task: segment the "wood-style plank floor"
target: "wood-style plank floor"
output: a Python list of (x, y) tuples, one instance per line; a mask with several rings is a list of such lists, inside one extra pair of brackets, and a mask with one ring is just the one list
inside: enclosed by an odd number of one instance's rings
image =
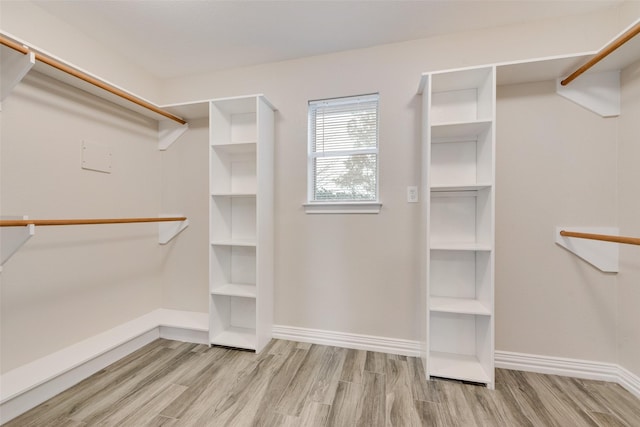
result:
[(160, 339), (146, 346), (8, 423), (7, 426), (283, 426), (462, 426), (466, 427), (483, 426), (640, 426), (640, 401), (617, 384), (506, 370), (496, 370), (496, 390), (448, 381), (426, 381), (419, 359), (387, 354), (278, 340), (273, 340), (261, 354)]

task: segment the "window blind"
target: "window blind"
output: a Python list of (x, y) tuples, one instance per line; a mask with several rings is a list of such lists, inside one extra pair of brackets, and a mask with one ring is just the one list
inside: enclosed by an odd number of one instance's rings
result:
[(309, 165), (310, 177), (309, 200), (313, 202), (359, 201), (378, 201), (378, 94), (309, 102)]

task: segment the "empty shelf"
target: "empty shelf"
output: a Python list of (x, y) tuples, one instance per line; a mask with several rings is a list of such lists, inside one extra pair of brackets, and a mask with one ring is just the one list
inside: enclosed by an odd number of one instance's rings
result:
[(211, 344), (216, 345), (249, 349), (253, 349), (255, 350), (256, 334), (255, 330), (246, 328), (234, 327), (229, 327), (215, 336), (211, 340)]
[(430, 352), (429, 363), (429, 376), (441, 377), (481, 383), (490, 383), (491, 379), (481, 364), (475, 356), (449, 353), (434, 352)]
[(211, 245), (218, 246), (235, 246), (256, 247), (256, 241), (247, 239), (222, 239), (220, 240), (215, 240), (211, 242)]
[(431, 192), (446, 192), (469, 191), (475, 191), (491, 187), (491, 183), (480, 183), (476, 184), (456, 185), (439, 185), (441, 184), (431, 186)]
[(430, 297), (430, 311), (467, 314), (480, 315), (491, 315), (491, 310), (484, 304), (476, 299), (464, 298), (438, 297)]
[(257, 293), (255, 285), (243, 284), (225, 284), (214, 287), (211, 292), (212, 295), (237, 296), (237, 297), (256, 298)]
[(211, 146), (213, 149), (223, 151), (230, 154), (238, 154), (255, 152), (257, 147), (257, 142), (244, 142), (242, 143), (213, 144)]
[(256, 192), (216, 192), (211, 194), (214, 197), (256, 197)]
[(443, 243), (438, 242), (430, 244), (430, 250), (448, 250), (471, 251), (491, 251), (491, 246), (486, 244), (472, 243)]
[(490, 120), (482, 120), (478, 121), (454, 123), (449, 123), (433, 125), (431, 128), (432, 143), (466, 140), (476, 140), (479, 135), (491, 128), (493, 122)]

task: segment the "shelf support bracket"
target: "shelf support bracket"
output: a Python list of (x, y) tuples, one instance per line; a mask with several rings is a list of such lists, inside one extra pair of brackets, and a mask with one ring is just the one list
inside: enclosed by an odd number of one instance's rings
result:
[[(158, 226), (159, 244), (163, 245), (168, 243), (170, 241), (185, 229), (189, 226), (189, 219), (182, 221), (159, 222)], [(182, 216), (180, 215), (173, 215), (163, 214), (158, 217), (165, 217)]]
[(25, 54), (9, 49), (2, 49), (2, 52), (0, 61), (2, 64), (1, 78), (0, 95), (0, 102), (4, 101), (4, 100), (31, 69), (35, 64), (35, 55), (32, 51)]
[(619, 244), (617, 243), (560, 236), (560, 231), (564, 230), (568, 231), (598, 234), (611, 234), (616, 235), (620, 233), (618, 227), (556, 227), (555, 234), (555, 243), (561, 246), (595, 267), (604, 272), (615, 273), (619, 272)]
[[(2, 265), (24, 245), (35, 233), (35, 226), (32, 224), (28, 224), (30, 225), (17, 227), (0, 227), (0, 271), (2, 271)], [(3, 216), (2, 220), (22, 219), (26, 220), (29, 217), (23, 216)]]
[(188, 122), (182, 125), (168, 120), (164, 120), (159, 122), (159, 126), (158, 130), (159, 138), (158, 148), (162, 151), (167, 150), (169, 146), (175, 142), (180, 136), (185, 133), (188, 128)]
[(585, 74), (578, 80), (573, 81), (571, 85), (563, 86), (561, 83), (561, 79), (557, 79), (556, 86), (556, 93), (561, 96), (603, 117), (615, 117), (620, 115), (620, 71), (616, 70), (597, 73)]

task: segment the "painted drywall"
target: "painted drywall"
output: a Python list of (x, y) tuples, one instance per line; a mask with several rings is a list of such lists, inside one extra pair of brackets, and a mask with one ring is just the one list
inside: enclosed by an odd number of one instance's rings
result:
[[(419, 315), (419, 205), (406, 203), (406, 187), (420, 182), (420, 100), (416, 93), (420, 74), (425, 71), (595, 50), (620, 31), (619, 10), (608, 13), (413, 41), (167, 81), (162, 92), (165, 103), (262, 93), (276, 106), (276, 267), (275, 324), (417, 340), (422, 320)], [(616, 223), (615, 174), (615, 120), (605, 122), (585, 110), (554, 95), (552, 82), (514, 88), (516, 99), (503, 92), (498, 102), (499, 115), (510, 109), (512, 102), (528, 121), (525, 125), (498, 117), (499, 149), (506, 151), (498, 157), (498, 222), (497, 277), (497, 349), (615, 362), (615, 337), (616, 299), (608, 292), (613, 279), (596, 272), (553, 244), (553, 229), (560, 221), (577, 224), (594, 220)], [(380, 92), (380, 194), (383, 207), (379, 215), (307, 215), (302, 208), (306, 195), (307, 104), (309, 100), (368, 93)], [(560, 167), (560, 159), (548, 159), (556, 149), (568, 157), (571, 151), (584, 149), (583, 136), (593, 150), (586, 153), (582, 167), (574, 159), (569, 167)], [(208, 160), (194, 152), (187, 162), (199, 169)], [(515, 171), (521, 181), (522, 191), (512, 185), (508, 175)], [(521, 135), (520, 126), (530, 127), (537, 137)], [(523, 242), (505, 243), (509, 236), (524, 235)], [(192, 191), (206, 191), (206, 176), (203, 171), (201, 188)], [(207, 265), (194, 263), (190, 266), (205, 272)], [(179, 167), (162, 170), (166, 174), (179, 173)], [(547, 109), (558, 115), (551, 123)], [(191, 307), (201, 307), (201, 301), (192, 300)], [(596, 189), (587, 193), (584, 182)], [(564, 114), (567, 122), (554, 124)], [(184, 249), (195, 255), (196, 246)], [(515, 257), (520, 270), (510, 265)], [(205, 244), (206, 235), (202, 236), (198, 248)], [(574, 128), (585, 129), (576, 135)], [(530, 171), (525, 177), (519, 171)], [(530, 200), (527, 191), (534, 191)]]
[(555, 94), (555, 81), (498, 87), (497, 93), (496, 244), (496, 349), (507, 351), (612, 362), (616, 362), (616, 312), (615, 275), (603, 273), (554, 243), (555, 226), (611, 226), (617, 223), (617, 118), (605, 119)]
[[(34, 219), (95, 218), (155, 216), (160, 213), (160, 155), (157, 149), (157, 123), (32, 71), (3, 102), (0, 117), (0, 215), (27, 215)], [(118, 325), (160, 307), (162, 290), (161, 279), (163, 249), (158, 246), (157, 224), (124, 224), (91, 226), (36, 227), (35, 235), (4, 265), (0, 277), (1, 368), (4, 372)], [(111, 174), (81, 169), (83, 141), (109, 147), (112, 153)]]
[(208, 119), (189, 121), (189, 130), (165, 151), (161, 151), (162, 169), (162, 201), (163, 211), (183, 215), (189, 218), (190, 226), (168, 245), (165, 250), (162, 276), (163, 280), (163, 294), (162, 307), (180, 310), (204, 312), (208, 312), (208, 273), (209, 231), (208, 211), (209, 207), (208, 173), (208, 148), (209, 134)]
[(96, 42), (90, 35), (81, 32), (55, 17), (29, 1), (3, 0), (0, 3), (0, 28), (5, 32), (44, 52), (55, 56), (74, 66), (127, 90), (139, 96), (153, 101), (157, 96), (159, 81), (153, 74), (131, 63), (117, 53)]
[[(637, 163), (640, 158), (640, 81), (640, 60), (625, 69), (621, 74), (622, 96), (622, 113), (620, 117), (620, 130), (618, 156), (619, 225), (621, 234), (627, 236), (640, 236), (640, 170)], [(616, 288), (612, 293), (617, 293), (619, 317), (618, 329), (619, 351), (619, 364), (640, 377), (640, 246), (620, 245), (620, 271)]]

